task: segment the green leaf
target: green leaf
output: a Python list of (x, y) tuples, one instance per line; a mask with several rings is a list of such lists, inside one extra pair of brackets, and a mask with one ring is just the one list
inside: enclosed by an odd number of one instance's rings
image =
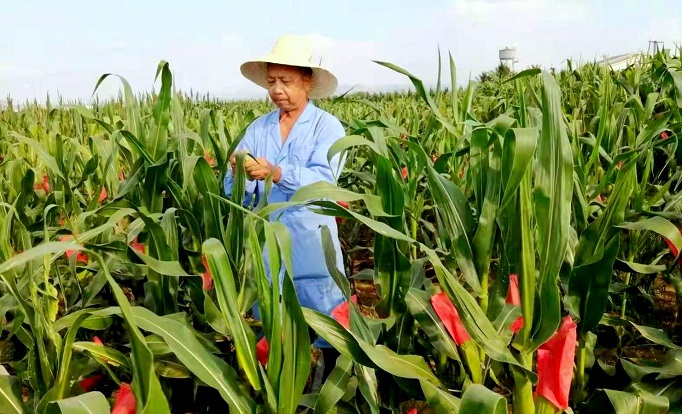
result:
[(606, 408), (610, 406), (616, 414), (663, 414), (668, 412), (669, 406), (668, 399), (664, 397), (654, 396), (646, 392), (640, 391), (634, 393), (605, 389), (597, 389), (595, 396), (588, 402), (588, 407), (595, 412), (603, 412)]
[(348, 386), (348, 383), (352, 374), (353, 362), (341, 354), (336, 362), (336, 366), (331, 372), (321, 389), (314, 407), (316, 413), (326, 414), (335, 406), (345, 393)]
[(147, 137), (147, 148), (152, 155), (155, 162), (161, 160), (165, 155), (168, 144), (168, 127), (170, 120), (170, 107), (171, 97), (172, 75), (170, 71), (168, 62), (162, 61), (158, 65), (156, 77), (161, 73), (161, 86), (153, 110), (153, 116), (154, 122)]
[(25, 413), (20, 398), (21, 388), (15, 389), (20, 385), (19, 381), (8, 374), (4, 367), (0, 366), (0, 412), (10, 414), (20, 414)]
[(428, 336), (431, 344), (440, 352), (457, 361), (461, 360), (456, 345), (446, 330), (443, 324), (435, 313), (430, 303), (430, 296), (428, 292), (418, 289), (410, 288), (406, 296), (406, 301), (410, 312), (414, 317), (420, 327)]
[(561, 314), (558, 277), (567, 247), (572, 209), (571, 205), (573, 185), (573, 160), (571, 146), (567, 135), (563, 117), (560, 89), (553, 76), (543, 70), (542, 75), (542, 127), (537, 152), (537, 163), (534, 181), (534, 197), (537, 233), (538, 269), (537, 290), (540, 300), (535, 302), (534, 313), (538, 316), (533, 318), (533, 329), (530, 350), (534, 350), (551, 337), (559, 325)]
[(255, 350), (256, 338), (254, 333), (240, 314), (237, 302), (237, 292), (235, 284), (236, 278), (229, 263), (226, 252), (221, 242), (216, 239), (212, 238), (205, 241), (203, 245), (203, 252), (207, 260), (216, 288), (216, 294), (219, 306), (230, 328), (235, 344), (237, 357), (240, 366), (244, 371), (255, 390), (261, 389)]
[[(202, 221), (204, 225), (205, 236), (215, 238), (219, 240), (223, 240), (223, 214), (219, 203), (212, 197), (218, 197), (220, 190), (216, 178), (206, 160), (202, 157), (197, 160), (193, 174), (194, 182), (202, 197), (203, 211), (203, 217)], [(243, 207), (239, 204), (239, 208)]]
[(425, 88), (422, 81), (407, 71), (391, 63), (378, 61), (374, 61), (374, 62), (393, 70), (410, 78), (411, 82), (415, 87), (417, 93), (427, 104), (436, 118), (446, 129), (450, 133), (457, 137), (461, 136), (459, 132), (441, 112), (431, 96)]
[(341, 188), (327, 181), (319, 181), (302, 187), (293, 194), (290, 200), (292, 202), (305, 202), (313, 200), (331, 200), (336, 202), (341, 201), (349, 202), (358, 201), (363, 201), (371, 215), (377, 217), (395, 217), (386, 213), (382, 206), (381, 198), (375, 195), (369, 194), (361, 194)]
[(338, 269), (337, 264), (336, 250), (333, 243), (331, 232), (328, 226), (324, 225), (321, 228), (322, 242), (326, 265), (332, 277), (345, 296), (346, 300), (350, 300), (351, 294), (350, 282), (346, 276)]
[(511, 201), (516, 194), (523, 178), (533, 159), (537, 145), (539, 131), (535, 128), (512, 128), (506, 133), (503, 147), (502, 164), (503, 184), (504, 188), (502, 201), (500, 205), (500, 210), (504, 209)]
[[(502, 148), (499, 142), (495, 140), (492, 145), (492, 151), (490, 154), (487, 145), (487, 134), (485, 134), (486, 142), (475, 143), (482, 147), (480, 151), (481, 156), (486, 158), (481, 169), (486, 178), (484, 188), (478, 196), (481, 205), (480, 210), (478, 226), (472, 242), (476, 270), (480, 279), (488, 274), (493, 250), (493, 245), (495, 238), (497, 227), (496, 222), (501, 195), (501, 182), (502, 178), (501, 167)], [(476, 148), (472, 135), (472, 151)]]
[[(614, 263), (620, 247), (620, 241), (618, 237), (614, 237), (609, 240), (608, 245), (603, 247), (602, 255), (598, 261), (588, 264), (575, 266), (569, 281), (569, 297), (574, 305), (573, 309), (579, 311), (580, 322), (579, 320), (580, 331), (584, 333), (596, 327), (608, 303), (608, 291)], [(581, 292), (580, 299), (573, 295)]]
[(427, 380), (437, 385), (441, 385), (440, 381), (433, 373), (423, 357), (415, 355), (401, 355), (397, 354), (389, 348), (383, 345), (372, 345), (354, 335), (356, 334), (351, 333), (356, 339), (359, 345), (370, 359), (379, 367), (390, 374), (400, 377), (422, 380)]
[(189, 370), (181, 364), (176, 362), (163, 359), (156, 359), (154, 364), (155, 366), (155, 371), (159, 376), (167, 378), (178, 379), (186, 379), (191, 378), (191, 374)]
[(675, 344), (668, 337), (663, 330), (642, 325), (637, 324), (633, 322), (630, 322), (644, 337), (653, 342), (657, 344), (662, 345), (674, 349), (682, 349), (682, 347)]
[(114, 349), (103, 346), (93, 342), (74, 342), (72, 346), (74, 350), (82, 352), (86, 351), (98, 360), (104, 362), (105, 360), (119, 366), (129, 369), (129, 360), (124, 354)]
[(3, 274), (14, 268), (24, 265), (34, 260), (50, 254), (55, 255), (61, 255), (67, 250), (83, 250), (83, 247), (73, 242), (46, 242), (16, 255), (12, 257), (0, 264), (0, 274)]
[[(126, 79), (118, 75), (114, 75), (120, 79), (124, 87), (125, 106), (126, 112), (126, 118), (130, 127), (133, 129), (134, 134), (144, 140), (144, 133), (145, 131), (142, 125), (140, 110), (139, 105), (132, 90), (132, 89)], [(93, 96), (101, 84), (107, 77), (112, 75), (108, 73), (102, 75), (98, 80), (93, 91)]]
[(166, 355), (172, 353), (172, 351), (163, 338), (160, 335), (152, 334), (145, 337), (145, 340), (147, 345), (154, 355)]
[(131, 250), (152, 270), (162, 275), (172, 276), (195, 277), (199, 275), (188, 274), (182, 267), (178, 261), (170, 261), (158, 260), (135, 249)]
[(226, 320), (224, 316), (209, 295), (204, 295), (204, 309), (206, 317), (207, 323), (217, 332), (227, 337), (230, 336), (230, 331)]
[(84, 309), (68, 314), (54, 322), (52, 329), (56, 332), (58, 332), (73, 325), (73, 324), (81, 314), (91, 312), (91, 315), (82, 324), (82, 328), (93, 330), (103, 330), (109, 327), (112, 322), (111, 316), (120, 313), (119, 309), (116, 307), (107, 308), (98, 310)]
[[(375, 261), (374, 272), (376, 281), (381, 287), (379, 294), (380, 300), (376, 307), (380, 315), (389, 315), (402, 314), (405, 310), (404, 295), (410, 280), (410, 264), (405, 252), (405, 243), (380, 235), (374, 235), (374, 253)], [(378, 185), (376, 189), (381, 199), (383, 209), (396, 217), (384, 218), (380, 220), (397, 230), (403, 232), (404, 226), (403, 214), (405, 202), (405, 195), (400, 185), (395, 179), (391, 161), (387, 157), (377, 156), (374, 161), (377, 174)]]
[[(520, 317), (522, 316), (520, 307), (505, 303), (500, 310), (492, 324), (501, 335), (505, 329), (509, 329), (510, 325)], [(510, 340), (512, 332), (510, 330), (508, 333)]]
[(473, 260), (473, 254), (467, 231), (467, 222), (469, 221), (470, 211), (463, 209), (469, 207), (459, 202), (459, 200), (465, 199), (460, 189), (447, 180), (439, 174), (429, 164), (426, 166), (429, 185), (437, 208), (449, 235), (450, 239), (453, 243), (453, 253), (462, 272), (465, 279), (476, 295), (481, 295), (481, 287), (480, 283)]
[(613, 192), (613, 196), (603, 214), (586, 229), (580, 237), (575, 256), (573, 271), (569, 279), (568, 294), (572, 309), (577, 312), (580, 319), (579, 326), (579, 332), (584, 333), (591, 330), (598, 324), (607, 305), (608, 299), (608, 291), (614, 264), (619, 247), (620, 239), (620, 230), (617, 226), (623, 222), (625, 212), (635, 181), (635, 170), (633, 165), (629, 164), (620, 171)]
[(68, 398), (52, 402), (47, 407), (46, 414), (104, 414), (110, 412), (110, 407), (106, 397), (100, 392), (95, 391)]
[(484, 127), (477, 127), (472, 132), (471, 139), (468, 174), (471, 179), (475, 198), (477, 202), (477, 210), (481, 212), (486, 189), (486, 184), (488, 177), (487, 173), (489, 166), (489, 130)]
[[(132, 355), (131, 362), (133, 373), (133, 381), (131, 385), (134, 392), (138, 410), (143, 414), (160, 413), (170, 413), (168, 404), (153, 366), (153, 356), (135, 322), (131, 307), (127, 298), (106, 267), (103, 267), (106, 277), (119, 305), (128, 329), (132, 348)], [(99, 265), (105, 266), (103, 260), (98, 256)]]
[[(453, 113), (456, 118), (455, 119), (456, 122), (461, 121), (459, 118), (459, 107), (458, 88), (452, 87), (450, 91), (451, 97), (451, 104)], [(450, 85), (457, 85), (457, 75), (456, 66), (451, 53), (448, 53), (449, 61), (450, 73), (451, 81)]]
[(534, 383), (537, 379), (537, 375), (519, 363), (507, 347), (508, 343), (499, 335), (490, 321), (471, 295), (448, 270), (440, 260), (435, 252), (422, 246), (422, 250), (426, 253), (429, 260), (433, 266), (441, 286), (447, 295), (452, 300), (467, 331), (477, 345), (492, 359), (519, 367)]
[(212, 354), (201, 344), (188, 326), (168, 317), (161, 317), (142, 307), (133, 307), (132, 312), (139, 327), (162, 337), (170, 349), (181, 362), (195, 375), (206, 384), (216, 389), (230, 406), (231, 410), (241, 413), (251, 413), (254, 409), (254, 402), (247, 396), (242, 393), (237, 375), (233, 369), (224, 361)]
[(537, 75), (541, 73), (541, 69), (537, 68), (531, 68), (520, 72), (517, 74), (505, 80), (503, 83), (507, 83), (515, 81), (523, 78)]
[(508, 412), (507, 407), (507, 401), (501, 395), (496, 393), (482, 385), (478, 384), (473, 384), (466, 389), (462, 397), (460, 405), (460, 412), (465, 413), (496, 414), (505, 414)]
[(282, 293), (283, 301), (282, 324), (282, 334), (284, 338), (283, 347), (283, 364), (281, 374), (284, 380), (279, 382), (279, 394), (278, 398), (279, 406), (278, 412), (285, 414), (294, 414), (304, 390), (310, 369), (311, 351), (311, 344), (307, 326), (297, 298), (293, 280), (287, 275), (284, 280)]
[(299, 203), (287, 202), (270, 204), (265, 208), (259, 210), (257, 214), (246, 210), (251, 214), (256, 215), (263, 220), (272, 213), (278, 210), (294, 206), (309, 205), (312, 207), (319, 207), (319, 210), (312, 208), (320, 214), (331, 215), (348, 219), (355, 219), (366, 225), (375, 232), (382, 235), (398, 240), (414, 243), (413, 239), (401, 232), (394, 229), (385, 223), (377, 221), (362, 215), (351, 210), (347, 210), (333, 202), (325, 201), (316, 201), (314, 202), (297, 202)]
[[(375, 370), (364, 366), (356, 365), (356, 372), (358, 379), (358, 386), (360, 393), (368, 407), (371, 414), (379, 414), (380, 410), (379, 403), (378, 384)], [(367, 409), (359, 411), (367, 413)]]
[(381, 153), (376, 143), (375, 143), (360, 135), (352, 135), (343, 137), (334, 142), (328, 151), (327, 156), (328, 162), (337, 155), (342, 152), (350, 148), (357, 146), (366, 146), (373, 150), (375, 153), (379, 154)]
[[(663, 384), (666, 379), (682, 380), (682, 350), (678, 348), (669, 350), (664, 361), (661, 365), (657, 364), (653, 365), (646, 361), (641, 361), (641, 364), (636, 364), (626, 359), (620, 359), (624, 370), (630, 378), (633, 383), (640, 382), (640, 387), (645, 386), (643, 382), (644, 377), (649, 376), (647, 382), (650, 386), (654, 383)], [(655, 381), (651, 381), (651, 374), (656, 374)]]
[(672, 349), (682, 349), (682, 348), (672, 342), (663, 330), (642, 325), (636, 324), (626, 319), (614, 316), (611, 316), (604, 314), (600, 320), (600, 324), (608, 326), (624, 326), (631, 325), (639, 331), (644, 337), (657, 344), (666, 346)]
[[(245, 213), (241, 210), (231, 206), (228, 221), (228, 229), (230, 229), (227, 239), (227, 249), (233, 265), (235, 269), (239, 269), (243, 260), (244, 250), (244, 221)], [(246, 179), (246, 174), (244, 168), (245, 153), (240, 151), (236, 153), (236, 167), (233, 171), (233, 185), (231, 199), (234, 204), (240, 206), (244, 204)]]
[(682, 235), (676, 226), (668, 220), (662, 217), (657, 216), (634, 222), (626, 222), (618, 225), (617, 227), (633, 230), (642, 231), (651, 231), (656, 233), (671, 241), (681, 253), (682, 249)]
[[(272, 225), (264, 225), (265, 237), (265, 245), (269, 252), (270, 274), (272, 277), (272, 283), (269, 287), (267, 277), (263, 274), (256, 273), (262, 294), (258, 294), (264, 303), (270, 303), (269, 308), (263, 308), (263, 315), (267, 314), (270, 325), (266, 330), (266, 336), (270, 346), (267, 374), (269, 382), (274, 389), (279, 389), (279, 383), (281, 379), (281, 374), (283, 353), (282, 340), (282, 328), (281, 323), (273, 323), (281, 321), (280, 288), (279, 278), (282, 260), (278, 240), (278, 227), (282, 223), (271, 223)], [(283, 233), (279, 240), (284, 245), (286, 237)], [(260, 256), (258, 250), (251, 249), (251, 254)], [(253, 246), (260, 245), (254, 238), (251, 242)], [(276, 399), (275, 393), (271, 399)]]
[(14, 132), (11, 132), (9, 135), (14, 138), (18, 141), (27, 145), (36, 152), (38, 157), (54, 175), (63, 179), (64, 178), (55, 158), (52, 156), (38, 140), (29, 138)]
[(642, 274), (656, 274), (662, 272), (666, 270), (666, 265), (649, 265), (638, 263), (617, 259), (617, 264), (623, 266), (627, 272), (632, 272)]
[(134, 133), (133, 135), (130, 131), (122, 130), (118, 131), (131, 145), (139, 154), (144, 160), (147, 164), (152, 165), (154, 164), (154, 160), (153, 156), (147, 149)]
[(438, 412), (454, 414), (460, 413), (461, 400), (444, 391), (427, 381), (420, 381), (422, 390), (430, 408), (434, 410), (434, 412)]
[(373, 368), (377, 366), (374, 363), (365, 353), (358, 343), (355, 337), (335, 320), (329, 316), (314, 310), (307, 308), (302, 308), (303, 314), (307, 323), (317, 334), (328, 342), (344, 356), (358, 363)]

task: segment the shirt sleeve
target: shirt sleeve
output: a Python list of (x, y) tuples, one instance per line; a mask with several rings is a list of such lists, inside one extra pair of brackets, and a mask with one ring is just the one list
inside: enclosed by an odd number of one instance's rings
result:
[(335, 118), (330, 116), (323, 124), (317, 133), (316, 142), (311, 154), (306, 163), (299, 165), (296, 163), (288, 163), (280, 165), (281, 171), (280, 181), (276, 185), (285, 193), (293, 193), (302, 187), (320, 181), (327, 181), (335, 185), (340, 173), (341, 167), (344, 165), (345, 159), (341, 160), (340, 154), (336, 154), (331, 160), (327, 159), (329, 149), (338, 140), (346, 135), (345, 131), (341, 123)]
[[(249, 180), (247, 177), (245, 184), (245, 195), (243, 204), (244, 206), (251, 205), (252, 199), (256, 198), (254, 203), (258, 204), (258, 184), (256, 180)], [(255, 152), (253, 146), (254, 138), (254, 126), (253, 124), (248, 127), (246, 132), (242, 140), (235, 149), (234, 151), (246, 149), (253, 153)], [(234, 178), (232, 170), (229, 165), (223, 183), (225, 194), (227, 198), (232, 198), (232, 189), (234, 182)]]

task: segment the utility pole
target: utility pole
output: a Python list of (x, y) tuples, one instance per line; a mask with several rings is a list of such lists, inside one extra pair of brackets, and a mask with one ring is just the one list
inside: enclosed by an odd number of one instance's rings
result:
[(659, 53), (664, 50), (664, 42), (660, 41), (652, 40), (650, 40), (647, 52), (648, 55), (654, 55)]

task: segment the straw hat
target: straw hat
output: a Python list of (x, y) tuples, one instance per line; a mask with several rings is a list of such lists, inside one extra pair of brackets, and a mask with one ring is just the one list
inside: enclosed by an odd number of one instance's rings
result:
[(337, 79), (328, 69), (312, 64), (313, 49), (310, 39), (304, 37), (291, 35), (283, 35), (277, 41), (270, 54), (243, 63), (240, 68), (242, 74), (248, 79), (260, 86), (266, 89), (268, 88), (267, 77), (267, 63), (281, 64), (286, 65), (311, 68), (313, 73), (311, 88), (309, 94), (309, 98), (314, 99), (324, 98), (329, 96), (336, 90), (338, 83)]

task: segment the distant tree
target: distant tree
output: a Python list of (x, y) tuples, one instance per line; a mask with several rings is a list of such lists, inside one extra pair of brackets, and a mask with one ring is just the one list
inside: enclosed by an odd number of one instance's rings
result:
[(510, 67), (501, 63), (500, 63), (495, 70), (495, 73), (498, 78), (498, 79), (503, 80), (512, 75), (512, 71)]

